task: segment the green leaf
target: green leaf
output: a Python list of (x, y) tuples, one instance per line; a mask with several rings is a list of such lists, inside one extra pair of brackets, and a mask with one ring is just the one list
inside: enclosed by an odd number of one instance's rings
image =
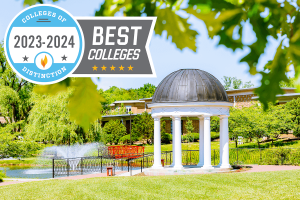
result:
[(177, 48), (181, 49), (181, 50), (187, 47), (195, 52), (196, 52), (196, 36), (198, 35), (197, 31), (193, 30), (190, 29), (190, 24), (186, 21), (188, 20), (181, 17), (175, 13), (169, 8), (164, 8), (166, 9), (162, 9), (156, 10), (155, 15), (157, 16), (157, 20), (155, 28), (155, 33), (161, 35), (162, 35), (163, 31), (167, 31), (167, 38), (172, 37), (172, 42), (176, 44)]
[(43, 4), (43, 0), (24, 0), (23, 7), (24, 5), (24, 7), (28, 5), (29, 6), (37, 4), (35, 3), (39, 3)]
[(259, 95), (259, 100), (264, 106), (264, 110), (268, 109), (268, 102), (270, 102), (275, 103), (277, 94), (284, 94), (284, 91), (280, 88), (279, 83), (279, 82), (283, 81), (287, 82), (289, 81), (286, 75), (286, 69), (287, 63), (286, 54), (284, 50), (282, 48), (282, 42), (281, 42), (274, 57), (273, 61), (269, 62), (267, 67), (270, 71), (269, 73), (261, 72), (259, 73), (262, 75), (261, 86), (254, 91)]
[(256, 66), (260, 57), (264, 52), (264, 50), (268, 41), (267, 40), (267, 36), (269, 35), (269, 31), (267, 27), (267, 23), (265, 22), (263, 18), (258, 15), (251, 18), (250, 19), (250, 23), (251, 23), (253, 27), (253, 31), (255, 32), (257, 40), (256, 42), (249, 46), (250, 48), (250, 53), (240, 60), (240, 62), (247, 62), (249, 66), (249, 71), (251, 75), (255, 75), (257, 73), (256, 68)]
[(66, 91), (68, 87), (71, 83), (71, 79), (69, 78), (66, 79), (58, 83), (49, 85), (36, 85), (34, 89), (34, 93), (35, 92), (39, 94), (46, 94), (55, 95), (60, 92)]
[(124, 8), (132, 7), (132, 1), (130, 0), (107, 0), (101, 5), (99, 10), (95, 12), (95, 16), (113, 16), (123, 8), (126, 7)]
[(195, 5), (203, 4), (208, 5), (212, 8), (216, 9), (214, 10), (216, 11), (220, 11), (226, 9), (233, 9), (235, 7), (231, 2), (223, 0), (189, 0), (188, 4), (192, 6)]
[[(242, 12), (242, 10), (240, 9), (227, 10), (223, 11), (217, 16), (218, 13), (214, 11), (209, 12), (211, 13), (205, 14), (207, 13), (204, 14), (196, 9), (190, 7), (188, 8), (183, 10), (190, 14), (194, 15), (194, 16), (203, 21), (204, 21), (207, 27), (208, 33), (211, 39), (212, 38), (223, 28), (225, 22), (228, 21), (233, 20), (231, 19)], [(234, 24), (230, 24), (229, 28), (228, 26), (227, 28), (229, 29)]]
[(91, 78), (77, 78), (72, 84), (75, 88), (73, 95), (70, 97), (69, 102), (68, 108), (70, 113), (70, 118), (71, 120), (75, 120), (75, 123), (79, 125), (83, 128), (85, 132), (87, 132), (91, 123), (102, 117), (100, 113), (101, 109), (101, 104), (104, 100), (99, 94), (97, 91), (97, 86), (92, 82)]

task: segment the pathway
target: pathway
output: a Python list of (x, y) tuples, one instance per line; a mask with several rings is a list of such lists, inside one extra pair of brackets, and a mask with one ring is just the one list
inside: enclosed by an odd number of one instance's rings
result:
[(284, 166), (274, 165), (248, 165), (246, 166), (251, 166), (252, 168), (246, 171), (242, 171), (245, 172), (257, 172), (274, 171), (291, 170), (300, 169), (300, 166), (288, 166), (282, 165)]

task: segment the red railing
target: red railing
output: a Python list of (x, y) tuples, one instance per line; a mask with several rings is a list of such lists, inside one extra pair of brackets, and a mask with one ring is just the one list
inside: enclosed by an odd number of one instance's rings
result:
[(129, 158), (127, 159), (137, 158), (143, 156), (144, 150), (145, 147), (139, 146), (133, 146), (120, 145), (116, 146), (109, 146), (108, 148), (108, 152), (110, 156), (116, 158), (116, 159), (123, 158)]

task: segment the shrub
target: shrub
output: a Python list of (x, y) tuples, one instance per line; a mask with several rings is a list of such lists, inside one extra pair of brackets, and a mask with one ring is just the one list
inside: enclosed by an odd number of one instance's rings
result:
[(3, 178), (7, 177), (6, 176), (4, 172), (2, 171), (0, 171), (0, 182), (3, 182)]
[(220, 133), (218, 132), (211, 132), (211, 139), (212, 141), (219, 138), (220, 137)]
[[(119, 143), (127, 144), (130, 143), (130, 134), (129, 134), (127, 135), (126, 135), (120, 138)], [(138, 139), (135, 135), (131, 135), (131, 141), (133, 142), (138, 141)]]
[(161, 135), (161, 142), (165, 144), (170, 144), (170, 141), (172, 141), (172, 134), (167, 133), (163, 132)]
[(24, 139), (17, 139), (13, 140), (9, 138), (10, 139), (6, 139), (5, 134), (0, 134), (0, 158), (11, 157), (20, 157), (18, 156), (26, 157), (34, 155), (32, 154), (37, 154), (38, 150), (42, 149), (42, 145), (37, 143), (36, 142)]

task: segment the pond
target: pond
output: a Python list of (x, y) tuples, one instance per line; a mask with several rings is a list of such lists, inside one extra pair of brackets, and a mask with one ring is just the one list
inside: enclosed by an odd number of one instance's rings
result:
[(2, 171), (6, 172), (6, 176), (10, 178), (25, 178), (34, 179), (43, 179), (52, 178), (52, 168), (48, 166), (44, 167), (38, 166), (0, 166), (0, 171)]

